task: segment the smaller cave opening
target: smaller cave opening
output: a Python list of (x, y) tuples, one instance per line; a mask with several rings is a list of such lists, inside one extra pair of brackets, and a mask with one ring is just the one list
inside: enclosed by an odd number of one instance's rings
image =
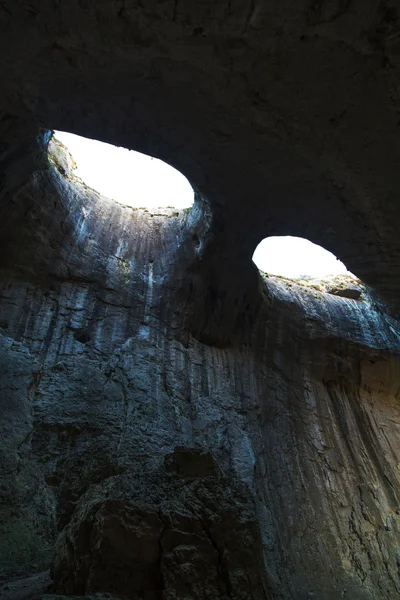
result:
[[(68, 132), (54, 131), (54, 140), (66, 148), (71, 156), (72, 173), (88, 186), (104, 196), (126, 206), (137, 208), (174, 208), (181, 209), (190, 208), (194, 201), (194, 190), (185, 176), (176, 169), (161, 160), (136, 151), (76, 135)], [(55, 159), (49, 153), (49, 157)]]
[(261, 241), (253, 254), (253, 261), (260, 270), (266, 273), (292, 279), (309, 279), (337, 275), (352, 275), (345, 266), (334, 254), (320, 246), (306, 239), (292, 236), (271, 236)]
[(292, 236), (271, 236), (261, 241), (253, 254), (253, 261), (260, 271), (268, 276), (273, 276), (293, 281), (304, 286), (309, 287), (351, 300), (358, 300), (363, 299), (362, 293), (365, 288), (364, 284), (352, 273), (345, 266), (334, 254), (320, 246), (306, 239)]

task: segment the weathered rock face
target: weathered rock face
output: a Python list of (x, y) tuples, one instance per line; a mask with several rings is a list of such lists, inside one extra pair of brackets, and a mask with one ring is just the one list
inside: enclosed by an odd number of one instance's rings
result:
[[(203, 245), (209, 244), (210, 220), (199, 203), (190, 212), (133, 210), (101, 197), (70, 176), (67, 161), (38, 170), (15, 193), (1, 226), (8, 232), (20, 214), (20, 226), (3, 255), (1, 321), (2, 434), (0, 443), (2, 469), (0, 554), (5, 576), (44, 569), (52, 562), (53, 590), (59, 595), (109, 593), (119, 598), (244, 598), (392, 599), (399, 594), (398, 401), (399, 371), (397, 323), (378, 309), (363, 290), (363, 300), (353, 300), (271, 277), (262, 279), (249, 265), (250, 281), (255, 274), (255, 303), (230, 332), (231, 319), (218, 319), (220, 308), (236, 301), (238, 285), (226, 287), (227, 299), (216, 297), (213, 304), (200, 278)], [(206, 321), (215, 323), (217, 345), (201, 339)]]
[(29, 128), (34, 124), (75, 133), (142, 151), (165, 160), (183, 172), (203, 196), (212, 211), (216, 244), (209, 249), (211, 255), (224, 254), (223, 247), (248, 260), (260, 240), (269, 235), (291, 234), (307, 238), (334, 252), (348, 267), (399, 311), (399, 289), (399, 216), (398, 191), (400, 187), (398, 117), (400, 108), (398, 35), (400, 30), (399, 8), (395, 0), (253, 0), (246, 3), (232, 0), (139, 1), (131, 0), (72, 0), (67, 4), (44, 0), (3, 0), (0, 16), (0, 70), (2, 74), (0, 109), (24, 120)]
[[(2, 578), (28, 577), (39, 594), (38, 573), (52, 567), (52, 598), (74, 597), (141, 600), (182, 598), (334, 600), (391, 600), (399, 596), (399, 322), (399, 220), (397, 7), (389, 2), (350, 2), (157, 3), (103, 1), (14, 3), (7, 0), (0, 7), (1, 86), (0, 93), (0, 403), (0, 571)], [(98, 195), (70, 175), (71, 160), (60, 152), (50, 165), (45, 152), (53, 126), (144, 151), (176, 165), (195, 185), (196, 206), (187, 212), (131, 210)], [(358, 300), (259, 275), (250, 258), (258, 241), (269, 234), (303, 235), (335, 252), (369, 286)], [(28, 597), (16, 581), (0, 590), (6, 599)]]
[(214, 470), (204, 477), (208, 465), (202, 465), (208, 455), (193, 451), (186, 467), (189, 473), (183, 479), (178, 470), (160, 469), (150, 473), (134, 464), (130, 474), (114, 477), (94, 488), (82, 498), (71, 521), (58, 540), (54, 568), (55, 588), (72, 594), (104, 590), (132, 598), (159, 598), (174, 599), (259, 598), (268, 597), (259, 529), (247, 489), (235, 489)]

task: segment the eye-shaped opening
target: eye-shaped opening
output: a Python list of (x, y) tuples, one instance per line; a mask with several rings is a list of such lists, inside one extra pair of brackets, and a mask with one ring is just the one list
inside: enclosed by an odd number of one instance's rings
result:
[(105, 196), (127, 206), (145, 208), (152, 208), (171, 207), (181, 209), (190, 207), (194, 200), (194, 190), (184, 175), (163, 161), (135, 151), (65, 132), (55, 131), (55, 141), (61, 142), (69, 151), (73, 159), (72, 168), (72, 174), (80, 179), (88, 186)]
[(352, 275), (341, 261), (332, 253), (307, 239), (289, 236), (271, 236), (261, 241), (254, 252), (253, 261), (260, 270), (269, 274), (295, 279), (306, 279), (319, 278), (334, 275)]

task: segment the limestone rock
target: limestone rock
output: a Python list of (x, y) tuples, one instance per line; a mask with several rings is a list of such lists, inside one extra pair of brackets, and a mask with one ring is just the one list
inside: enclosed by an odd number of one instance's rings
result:
[(0, 583), (0, 598), (3, 600), (40, 600), (46, 596), (50, 589), (51, 581), (48, 570), (44, 572), (36, 573), (27, 577), (21, 576), (4, 583)]
[[(339, 598), (344, 588), (353, 600), (392, 600), (396, 595), (398, 528), (397, 412), (399, 325), (363, 292), (365, 302), (353, 302), (325, 293), (324, 285), (255, 276), (255, 304), (224, 319), (218, 317), (226, 306), (235, 306), (239, 288), (228, 267), (211, 292), (204, 287), (208, 276), (193, 239), (193, 229), (207, 246), (210, 223), (197, 205), (192, 212), (131, 210), (99, 196), (57, 170), (42, 167), (14, 197), (9, 226), (30, 206), (30, 211), (3, 260), (0, 321), (8, 326), (1, 330), (1, 406), (2, 498), (0, 559), (6, 578), (48, 567), (54, 555), (54, 591), (68, 596), (110, 592), (118, 597), (130, 588), (136, 600), (142, 585), (153, 595), (163, 590), (166, 598), (187, 597), (295, 599), (313, 596), (323, 600)], [(129, 283), (120, 266), (121, 259), (129, 267)], [(90, 339), (84, 344), (75, 333), (88, 332)], [(196, 334), (206, 325), (210, 340)], [(214, 261), (214, 267), (222, 269), (224, 262)], [(31, 200), (40, 193), (41, 203)]]
[(49, 143), (49, 148), (48, 153), (49, 161), (63, 176), (70, 177), (73, 171), (76, 167), (76, 164), (71, 154), (67, 148), (54, 136)]
[(330, 288), (327, 292), (334, 295), (339, 296), (350, 299), (357, 300), (360, 298), (361, 294), (361, 290), (360, 290), (356, 288), (350, 288), (346, 287), (344, 288)]
[(216, 599), (268, 598), (263, 572), (262, 549), (253, 507), (246, 490), (209, 475), (203, 477), (199, 476), (191, 483), (184, 483), (160, 472), (147, 472), (143, 469), (129, 475), (115, 477), (94, 488), (83, 497), (71, 521), (58, 540), (53, 570), (56, 592), (67, 594), (79, 594), (104, 591), (134, 600), (141, 599), (144, 589), (148, 598), (184, 599), (189, 597), (197, 600)]
[[(400, 221), (399, 118), (399, 11), (395, 2), (288, 1), (254, 2), (118, 2), (110, 0), (4, 2), (0, 6), (0, 515), (0, 576), (6, 584), (41, 573), (54, 561), (54, 592), (90, 596), (120, 591), (130, 600), (216, 598), (291, 600), (392, 600), (400, 595), (398, 549), (400, 545), (399, 410)], [(57, 145), (57, 161), (49, 162), (48, 147), (54, 127), (161, 157), (182, 171), (197, 189), (192, 211), (146, 211), (129, 209), (98, 195), (73, 176), (71, 158)], [(334, 252), (362, 280), (362, 303), (326, 293), (327, 285), (262, 278), (250, 258), (262, 237), (279, 234), (303, 236)]]

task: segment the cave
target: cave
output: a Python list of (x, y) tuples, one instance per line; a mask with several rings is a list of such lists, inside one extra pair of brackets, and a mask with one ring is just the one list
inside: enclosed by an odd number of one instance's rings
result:
[[(399, 81), (400, 14), (395, 0), (270, 2), (89, 0), (4, 2), (0, 5), (0, 275), (0, 598), (7, 600), (340, 600), (391, 600), (400, 597), (399, 407), (400, 259)], [(52, 149), (54, 131), (65, 131), (146, 154), (166, 162), (185, 176), (195, 192), (191, 208), (132, 209), (100, 194), (74, 176), (72, 156), (61, 146)], [(333, 252), (357, 279), (306, 281), (282, 278), (260, 272), (251, 259), (260, 240), (279, 235), (302, 237)]]

